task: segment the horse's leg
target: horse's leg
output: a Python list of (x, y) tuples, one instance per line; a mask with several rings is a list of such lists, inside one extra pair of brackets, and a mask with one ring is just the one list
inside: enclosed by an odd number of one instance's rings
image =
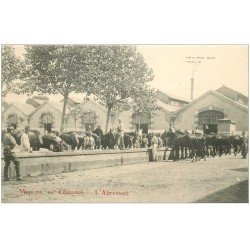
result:
[(187, 154), (188, 149), (186, 145), (185, 150), (185, 156), (184, 156), (186, 160), (188, 157), (188, 152)]
[(180, 150), (179, 145), (176, 150), (176, 159), (178, 162), (180, 157), (179, 156), (179, 152)]
[(180, 147), (181, 153), (181, 159), (184, 159), (184, 147), (182, 146)]

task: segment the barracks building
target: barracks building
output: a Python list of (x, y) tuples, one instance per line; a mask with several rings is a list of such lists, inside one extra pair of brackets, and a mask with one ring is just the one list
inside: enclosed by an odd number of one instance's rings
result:
[[(121, 119), (125, 132), (135, 131), (140, 126), (144, 133), (153, 132), (161, 133), (168, 129), (170, 122), (174, 124), (175, 129), (188, 130), (195, 128), (201, 130), (205, 133), (211, 132), (229, 134), (237, 133), (244, 130), (248, 131), (248, 98), (242, 94), (225, 86), (223, 86), (215, 91), (209, 91), (192, 101), (186, 98), (179, 97), (161, 90), (156, 91), (158, 109), (156, 110), (154, 115), (144, 114), (139, 115), (133, 112), (133, 106), (128, 110), (120, 113), (110, 119), (110, 128), (115, 128), (118, 124), (118, 120)], [(27, 99), (25, 103), (9, 102), (2, 101), (2, 127), (4, 130), (9, 124), (17, 128), (24, 128), (27, 124), (33, 129), (43, 132), (49, 129), (56, 130), (60, 130), (60, 127), (62, 118), (63, 100), (59, 102), (55, 102), (44, 96), (35, 96)], [(106, 122), (107, 112), (104, 104), (94, 96), (86, 98), (79, 99), (69, 96), (68, 105), (66, 109), (65, 131), (87, 131), (94, 130), (99, 124), (104, 131)], [(83, 116), (76, 118), (71, 116), (69, 111), (80, 104), (83, 111)]]

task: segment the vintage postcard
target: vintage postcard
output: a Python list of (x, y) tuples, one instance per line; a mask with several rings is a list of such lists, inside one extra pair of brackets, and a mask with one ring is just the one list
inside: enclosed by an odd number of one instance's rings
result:
[(248, 185), (248, 138), (249, 134), (248, 83), (248, 45), (45, 45), (6, 45), (1, 46), (2, 69), (1, 76), (2, 97), (1, 108), (2, 143), (1, 160), (1, 202), (6, 203), (157, 203), (248, 203), (249, 192)]

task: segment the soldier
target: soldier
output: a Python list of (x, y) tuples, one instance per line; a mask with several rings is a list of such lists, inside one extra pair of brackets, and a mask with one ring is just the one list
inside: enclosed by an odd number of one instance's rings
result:
[(242, 134), (242, 143), (241, 147), (242, 157), (243, 159), (247, 159), (246, 158), (248, 151), (248, 139), (246, 135), (246, 131), (243, 131)]
[(87, 136), (85, 138), (85, 149), (94, 149), (95, 145), (95, 141), (92, 135), (92, 132), (91, 131), (86, 134)]
[(152, 155), (153, 161), (157, 161), (157, 154), (158, 140), (155, 134), (154, 133), (152, 139), (151, 143), (152, 151)]
[(12, 126), (11, 126), (7, 128), (7, 133), (4, 135), (3, 140), (3, 152), (5, 165), (4, 170), (4, 181), (10, 181), (9, 176), (9, 169), (11, 161), (14, 163), (16, 174), (16, 180), (18, 181), (22, 181), (23, 179), (20, 175), (20, 162), (16, 155), (14, 151), (14, 147), (17, 145), (15, 138), (13, 136), (14, 131), (14, 127)]
[(116, 142), (119, 148), (123, 148), (125, 147), (124, 144), (124, 133), (123, 126), (120, 118), (118, 121), (119, 123), (117, 127), (118, 136), (117, 138), (117, 142)]
[(32, 148), (30, 147), (30, 143), (28, 133), (30, 132), (30, 128), (31, 127), (27, 126), (26, 125), (25, 130), (21, 137), (21, 151), (26, 152), (30, 152), (30, 153), (32, 152)]
[(173, 126), (173, 123), (169, 123), (169, 132), (171, 132), (175, 133), (175, 130)]

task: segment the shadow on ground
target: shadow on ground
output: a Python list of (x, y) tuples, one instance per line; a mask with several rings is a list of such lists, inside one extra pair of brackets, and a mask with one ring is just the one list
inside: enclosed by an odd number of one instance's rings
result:
[(205, 197), (195, 202), (200, 203), (248, 203), (248, 180), (244, 181), (228, 187)]
[(242, 172), (248, 172), (248, 168), (246, 167), (247, 168), (242, 168), (230, 169), (230, 170)]

